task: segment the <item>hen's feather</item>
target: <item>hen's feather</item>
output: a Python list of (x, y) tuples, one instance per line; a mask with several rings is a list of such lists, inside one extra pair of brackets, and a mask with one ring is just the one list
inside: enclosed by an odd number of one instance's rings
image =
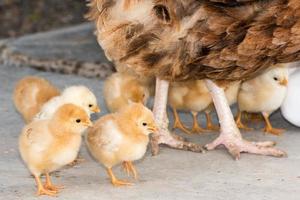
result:
[(137, 73), (149, 76), (154, 76), (169, 80), (203, 79), (207, 78), (215, 80), (244, 80), (254, 76), (273, 64), (290, 62), (300, 60), (300, 1), (296, 0), (201, 0), (111, 0), (92, 0), (89, 5), (90, 9), (88, 19), (95, 20), (97, 28), (96, 32), (99, 44), (103, 47), (108, 57), (117, 64), (130, 68)]

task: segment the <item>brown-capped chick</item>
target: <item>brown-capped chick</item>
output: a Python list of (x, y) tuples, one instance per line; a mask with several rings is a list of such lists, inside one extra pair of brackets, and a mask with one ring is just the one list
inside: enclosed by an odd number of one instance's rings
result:
[[(205, 84), (204, 80), (190, 80), (192, 81), (181, 82), (177, 82), (171, 83), (168, 96), (168, 103), (173, 110), (174, 118), (174, 124), (173, 128), (178, 128), (185, 132), (189, 134), (192, 132), (201, 132), (205, 131), (198, 123), (197, 116), (198, 112), (202, 111), (208, 107), (212, 103), (212, 99), (210, 93)], [(193, 127), (191, 131), (186, 128), (180, 120), (177, 110), (190, 111), (193, 116)]]
[(86, 140), (88, 148), (92, 156), (98, 161), (104, 165), (111, 180), (111, 182), (114, 186), (131, 185), (132, 183), (122, 180), (118, 180), (112, 172), (112, 167), (123, 162), (123, 166), (128, 175), (131, 173), (137, 180), (137, 173), (133, 165), (133, 161), (141, 159), (145, 154), (149, 140), (149, 134), (156, 132), (157, 129), (155, 124), (154, 117), (151, 111), (140, 103), (133, 103), (124, 107), (116, 113), (109, 114), (97, 120), (92, 128), (89, 128), (87, 132), (87, 136)]
[[(22, 158), (35, 179), (37, 187), (37, 195), (46, 195), (55, 196), (60, 188), (53, 185), (50, 179), (49, 173), (50, 173), (73, 161), (76, 157), (80, 148), (82, 138), (81, 134), (87, 127), (92, 125), (88, 115), (82, 108), (72, 104), (65, 104), (56, 111), (51, 119), (47, 120), (38, 120), (30, 123), (24, 127), (19, 138), (19, 149)], [(43, 185), (40, 179), (41, 174), (46, 174), (46, 183)]]
[[(236, 82), (231, 82), (226, 85), (226, 87), (224, 87), (225, 93), (229, 106), (230, 106), (234, 105), (237, 101), (238, 92), (240, 87), (241, 83), (240, 81), (234, 81)], [(205, 109), (206, 120), (207, 126), (206, 124), (207, 130), (211, 130), (214, 131), (219, 130), (219, 126), (213, 124), (212, 121), (211, 115), (211, 111), (214, 110), (214, 106), (213, 103)]]
[(42, 78), (34, 76), (28, 76), (17, 82), (13, 94), (13, 99), (15, 106), (17, 110), (23, 117), (26, 123), (29, 123), (40, 110), (43, 105), (52, 98), (56, 96), (60, 95), (60, 91), (48, 81)]
[(149, 97), (149, 89), (147, 85), (147, 82), (139, 80), (137, 76), (124, 72), (118, 72), (113, 74), (107, 78), (104, 84), (104, 99), (107, 107), (110, 112), (115, 112), (132, 102), (146, 104)]
[(269, 120), (269, 115), (279, 108), (283, 102), (287, 93), (288, 76), (288, 72), (287, 68), (282, 65), (278, 65), (270, 68), (266, 72), (251, 80), (243, 82), (240, 89), (238, 96), (238, 101), (239, 113), (237, 117), (237, 123), (240, 128), (250, 129), (242, 123), (241, 115), (242, 112), (257, 113), (262, 113), (265, 120), (266, 124), (264, 131), (276, 135), (280, 135), (284, 130), (273, 128)]

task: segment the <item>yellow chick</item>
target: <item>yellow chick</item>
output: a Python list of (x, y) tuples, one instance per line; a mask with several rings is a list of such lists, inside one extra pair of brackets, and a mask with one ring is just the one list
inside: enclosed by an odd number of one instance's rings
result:
[[(73, 104), (65, 104), (58, 109), (53, 116), (53, 118), (48, 120), (43, 120), (33, 121), (24, 127), (19, 138), (19, 149), (22, 158), (28, 167), (29, 170), (33, 175), (35, 179), (37, 187), (37, 195), (46, 195), (55, 196), (60, 188), (53, 185), (50, 179), (50, 173), (73, 161), (77, 156), (81, 143), (81, 134), (87, 127), (92, 125), (92, 123), (89, 119), (89, 117), (83, 109)], [(46, 174), (46, 183), (43, 185), (40, 179), (41, 174)]]
[[(192, 81), (181, 82), (177, 82), (171, 83), (168, 95), (168, 103), (171, 107), (173, 111), (174, 117), (174, 123), (173, 128), (178, 128), (185, 132), (189, 134), (192, 132), (201, 132), (205, 131), (198, 123), (197, 116), (198, 112), (202, 111), (208, 107), (212, 103), (212, 99), (209, 91), (206, 86), (205, 82), (202, 80), (190, 80)], [(186, 128), (180, 120), (177, 110), (190, 111), (193, 117), (193, 127), (191, 131)]]
[(74, 104), (83, 108), (87, 113), (90, 116), (91, 113), (100, 112), (100, 108), (97, 104), (97, 100), (95, 96), (87, 87), (80, 85), (78, 86), (71, 86), (65, 89), (64, 90), (61, 95), (53, 98), (42, 106), (41, 111), (35, 116), (34, 120), (51, 119), (53, 115), (59, 107), (65, 104), (70, 103)]
[(87, 130), (87, 136), (86, 140), (88, 148), (92, 156), (98, 161), (104, 165), (111, 180), (111, 182), (114, 186), (131, 185), (132, 183), (122, 180), (117, 179), (112, 171), (112, 167), (123, 162), (123, 166), (129, 176), (130, 172), (137, 180), (137, 173), (135, 168), (132, 163), (133, 161), (141, 159), (145, 154), (149, 140), (149, 134), (156, 132), (157, 129), (155, 124), (154, 117), (151, 111), (140, 103), (133, 103), (126, 106), (114, 113), (102, 117), (96, 121), (93, 127)]
[(287, 92), (288, 76), (288, 72), (287, 68), (281, 65), (277, 65), (269, 69), (261, 75), (255, 78), (248, 81), (243, 82), (241, 86), (240, 91), (238, 95), (238, 104), (239, 110), (236, 121), (239, 128), (250, 129), (242, 123), (242, 112), (257, 113), (262, 113), (266, 123), (266, 127), (264, 129), (265, 132), (270, 133), (276, 135), (280, 135), (283, 131), (283, 129), (279, 129), (273, 128), (269, 120), (269, 116), (276, 110), (280, 107), (283, 102)]
[[(237, 98), (239, 90), (241, 83), (240, 81), (235, 81), (237, 82), (231, 82), (225, 85), (227, 86), (224, 88), (226, 97), (229, 105), (230, 106), (234, 105), (237, 101)], [(205, 129), (215, 131), (219, 130), (219, 126), (213, 125), (211, 116), (210, 114), (213, 109), (214, 111), (214, 107), (213, 103), (203, 112), (205, 112), (206, 118), (207, 128)]]
[(29, 123), (40, 110), (43, 105), (52, 98), (56, 96), (60, 95), (60, 91), (48, 81), (42, 78), (33, 76), (28, 76), (18, 81), (15, 87), (13, 94), (13, 99), (15, 106), (17, 110), (23, 117), (26, 123)]
[(146, 104), (149, 97), (150, 92), (148, 87), (145, 81), (141, 81), (135, 76), (129, 73), (123, 72), (118, 72), (113, 74), (107, 78), (104, 84), (104, 99), (107, 107), (110, 112), (115, 112), (132, 102)]

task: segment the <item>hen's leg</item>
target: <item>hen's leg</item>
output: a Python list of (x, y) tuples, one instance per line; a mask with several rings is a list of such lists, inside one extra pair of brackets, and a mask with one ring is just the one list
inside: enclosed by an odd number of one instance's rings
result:
[(200, 125), (199, 125), (197, 117), (198, 116), (198, 112), (191, 112), (191, 113), (193, 117), (193, 126), (191, 131), (194, 133), (206, 132), (205, 131)]
[(173, 148), (187, 150), (197, 152), (202, 152), (203, 150), (201, 145), (195, 144), (181, 140), (180, 138), (172, 136), (168, 129), (169, 122), (166, 116), (166, 110), (168, 93), (169, 83), (168, 81), (160, 80), (158, 77), (156, 80), (156, 91), (155, 95), (153, 112), (154, 114), (155, 120), (159, 129), (157, 133), (153, 134), (151, 139), (152, 151), (153, 155), (157, 154), (159, 150), (159, 144), (165, 144)]
[(278, 135), (277, 136), (282, 134), (284, 131), (284, 129), (281, 129), (273, 128), (270, 122), (269, 118), (269, 114), (264, 112), (262, 113), (265, 120), (266, 125), (264, 129), (264, 132), (269, 133), (274, 135)]
[(206, 84), (211, 93), (213, 100), (219, 119), (221, 128), (221, 132), (219, 137), (211, 143), (206, 145), (206, 148), (209, 150), (215, 149), (218, 145), (224, 145), (228, 150), (231, 155), (236, 159), (240, 159), (240, 153), (243, 152), (280, 157), (286, 155), (286, 153), (280, 150), (273, 147), (276, 144), (273, 142), (251, 142), (243, 139), (235, 122), (229, 106), (227, 102), (225, 94), (223, 89), (219, 87), (213, 82), (210, 80), (206, 80)]
[(172, 107), (174, 108), (172, 108), (174, 117), (174, 122), (173, 129), (176, 129), (177, 128), (188, 134), (191, 134), (191, 132), (185, 127), (181, 121), (177, 111), (176, 108)]

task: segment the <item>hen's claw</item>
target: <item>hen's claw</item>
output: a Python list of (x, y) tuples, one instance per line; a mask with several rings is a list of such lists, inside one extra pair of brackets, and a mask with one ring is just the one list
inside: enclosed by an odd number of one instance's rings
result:
[(234, 158), (238, 160), (240, 157), (240, 153), (244, 153), (242, 152), (248, 153), (278, 157), (282, 157), (288, 155), (283, 151), (273, 147), (276, 143), (271, 141), (259, 142), (252, 142), (236, 137), (226, 137), (221, 135), (215, 140), (211, 143), (204, 146), (207, 150), (211, 150), (215, 149), (218, 145), (223, 145), (227, 148), (229, 152)]

